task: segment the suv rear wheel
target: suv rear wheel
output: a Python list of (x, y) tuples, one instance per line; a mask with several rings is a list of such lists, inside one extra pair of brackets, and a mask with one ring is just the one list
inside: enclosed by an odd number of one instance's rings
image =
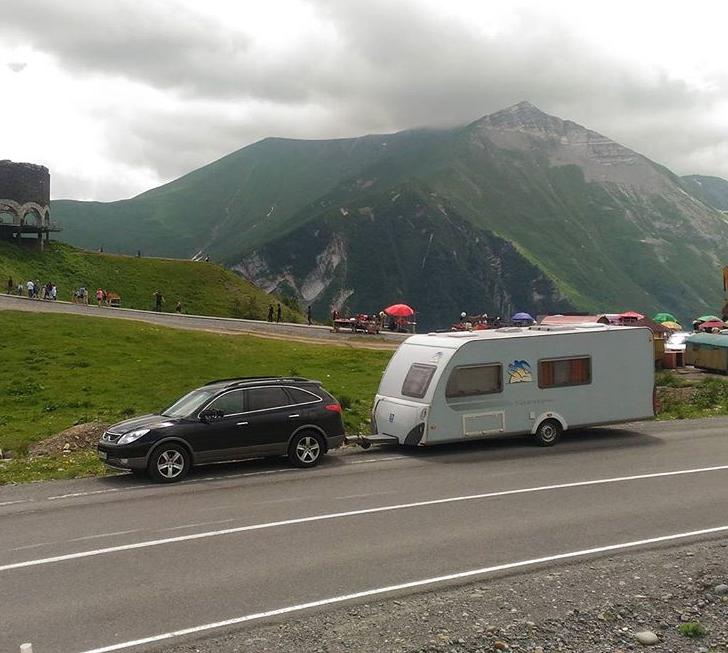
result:
[(155, 481), (170, 483), (182, 480), (188, 473), (190, 466), (190, 455), (184, 447), (178, 444), (171, 443), (158, 446), (151, 454), (148, 465), (148, 473)]
[(316, 465), (321, 459), (324, 454), (324, 445), (320, 436), (314, 431), (308, 430), (296, 434), (289, 445), (288, 457), (290, 462), (297, 467), (310, 467)]

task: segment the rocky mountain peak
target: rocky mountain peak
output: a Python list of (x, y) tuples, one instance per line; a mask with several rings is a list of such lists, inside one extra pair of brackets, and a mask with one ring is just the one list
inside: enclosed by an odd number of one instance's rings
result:
[(567, 125), (572, 129), (576, 127), (584, 128), (570, 122), (545, 113), (527, 101), (522, 101), (512, 106), (481, 118), (476, 124), (484, 128), (512, 131), (520, 131), (536, 133), (551, 133), (561, 134), (566, 131)]

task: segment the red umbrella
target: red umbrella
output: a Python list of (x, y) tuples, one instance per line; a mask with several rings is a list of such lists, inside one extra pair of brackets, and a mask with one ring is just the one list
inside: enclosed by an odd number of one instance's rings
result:
[(711, 320), (700, 323), (700, 330), (716, 328), (722, 329), (726, 327), (725, 323), (719, 320)]
[(634, 311), (627, 311), (622, 313), (618, 316), (621, 318), (626, 318), (643, 319), (645, 316), (642, 314), (638, 313)]
[(397, 317), (406, 317), (414, 315), (414, 310), (409, 306), (405, 304), (394, 304), (384, 309), (384, 312), (389, 315)]

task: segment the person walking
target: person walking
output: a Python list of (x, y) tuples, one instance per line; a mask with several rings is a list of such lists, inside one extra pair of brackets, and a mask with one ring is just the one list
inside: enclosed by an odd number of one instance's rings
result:
[(9, 277), (7, 283), (7, 294), (12, 294), (14, 288), (14, 284), (12, 278), (13, 277)]
[(26, 285), (27, 285), (27, 290), (28, 298), (33, 298), (34, 294), (34, 284), (32, 280), (29, 280)]
[(268, 313), (268, 322), (273, 322), (274, 314), (274, 308), (272, 302), (269, 306)]
[(282, 322), (282, 308), (280, 302), (277, 305), (277, 317), (276, 321), (278, 322)]
[(181, 300), (178, 300), (178, 301), (175, 308), (176, 313), (181, 313), (182, 311), (182, 305)]
[(156, 290), (154, 294), (155, 302), (155, 311), (157, 312), (161, 312), (162, 308), (162, 304), (164, 303), (164, 298), (160, 290)]
[(307, 309), (307, 321), (309, 326), (312, 325), (312, 317), (311, 306), (309, 305)]

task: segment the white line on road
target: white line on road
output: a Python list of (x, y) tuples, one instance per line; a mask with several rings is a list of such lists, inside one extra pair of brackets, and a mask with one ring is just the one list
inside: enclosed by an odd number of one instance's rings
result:
[(345, 464), (362, 464), (393, 460), (396, 460), (408, 458), (407, 456), (391, 456), (387, 457), (380, 457), (362, 460), (348, 462)]
[(0, 506), (6, 506), (11, 505), (28, 502), (32, 502), (34, 500), (30, 499), (24, 499), (22, 500), (16, 500), (12, 501), (0, 502)]
[(305, 523), (428, 506), (522, 494), (632, 481), (728, 470), (728, 465), (712, 467), (646, 474), (568, 483), (493, 492), (377, 507), (263, 523), (162, 539), (153, 540), (26, 561), (8, 564), (0, 566), (0, 572), (16, 569), (118, 552), (245, 532)]
[(100, 538), (118, 536), (141, 531), (143, 529), (133, 529), (121, 531), (90, 535), (67, 540), (65, 542), (74, 542), (83, 541)]
[(728, 525), (718, 527), (674, 534), (617, 544), (602, 546), (487, 567), (372, 589), (267, 611), (164, 633), (144, 638), (85, 651), (81, 653), (108, 653), (187, 635), (195, 634), (221, 627), (227, 627), (253, 621), (368, 597), (405, 590), (425, 587), (430, 585), (546, 563), (648, 545), (713, 534), (728, 531)]
[(233, 518), (221, 520), (196, 523), (189, 524), (172, 527), (157, 529), (158, 532), (161, 532), (177, 530), (215, 524), (226, 523), (233, 521)]

